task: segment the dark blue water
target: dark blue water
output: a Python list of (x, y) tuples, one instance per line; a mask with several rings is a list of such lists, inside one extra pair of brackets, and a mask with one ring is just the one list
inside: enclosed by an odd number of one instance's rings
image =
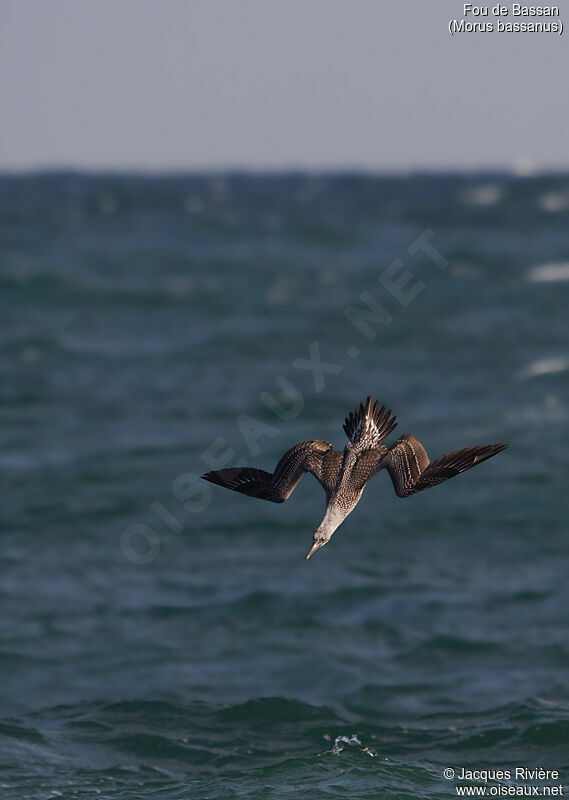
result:
[[(366, 798), (449, 798), (457, 795), (443, 769), (559, 769), (560, 779), (537, 784), (569, 783), (569, 634), (568, 439), (569, 176), (553, 175), (521, 179), (504, 175), (381, 177), (323, 175), (128, 177), (65, 174), (0, 178), (0, 455), (2, 566), (0, 784), (1, 798)], [(304, 561), (324, 508), (324, 492), (308, 475), (285, 505), (267, 504), (196, 480), (215, 466), (249, 463), (270, 470), (288, 446), (316, 437), (344, 447), (343, 419), (369, 392), (394, 410), (402, 431), (415, 434), (433, 457), (465, 445), (510, 441), (506, 453), (433, 490), (400, 501), (384, 472), (371, 481), (359, 505), (323, 550)]]

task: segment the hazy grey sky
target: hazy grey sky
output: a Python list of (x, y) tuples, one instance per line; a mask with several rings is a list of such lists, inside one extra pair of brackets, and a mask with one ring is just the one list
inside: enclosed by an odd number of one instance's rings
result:
[[(569, 71), (569, 30), (562, 35), (539, 33), (448, 34), (449, 18), (462, 16), (462, 3), (451, 0), (125, 0), (0, 0), (0, 169), (15, 169), (45, 166), (154, 169), (228, 167), (349, 167), (381, 169), (506, 166), (526, 157), (545, 167), (569, 167), (569, 104), (566, 91)], [(569, 23), (569, 0), (558, 2), (563, 22)]]

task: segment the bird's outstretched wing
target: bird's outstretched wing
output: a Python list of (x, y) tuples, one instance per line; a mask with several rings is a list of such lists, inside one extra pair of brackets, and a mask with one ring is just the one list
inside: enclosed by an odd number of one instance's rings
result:
[(459, 474), (492, 457), (507, 447), (506, 443), (496, 443), (480, 446), (475, 446), (451, 452), (430, 463), (428, 456), (421, 444), (415, 437), (405, 433), (377, 462), (376, 473), (383, 468), (387, 469), (393, 483), (396, 494), (402, 498), (437, 485)]
[(370, 446), (377, 446), (381, 440), (388, 436), (397, 426), (396, 418), (391, 416), (391, 410), (386, 410), (384, 405), (378, 410), (378, 402), (373, 403), (373, 398), (368, 396), (364, 405), (363, 401), (357, 409), (346, 418), (343, 427), (346, 434), (352, 443), (357, 443), (365, 437), (369, 440)]
[(286, 501), (305, 473), (310, 472), (320, 480), (320, 472), (322, 460), (325, 455), (332, 447), (329, 442), (316, 440), (299, 443), (285, 453), (278, 463), (273, 473), (254, 468), (248, 468), (240, 467), (211, 471), (202, 476), (205, 480), (229, 489), (254, 497), (280, 503)]

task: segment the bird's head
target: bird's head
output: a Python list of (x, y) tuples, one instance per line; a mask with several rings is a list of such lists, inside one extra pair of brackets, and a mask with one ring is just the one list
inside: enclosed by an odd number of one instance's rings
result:
[(330, 539), (335, 531), (341, 524), (351, 511), (355, 504), (350, 508), (344, 508), (334, 505), (329, 505), (322, 521), (318, 528), (313, 535), (313, 543), (311, 548), (306, 557), (306, 561), (319, 549), (325, 545)]

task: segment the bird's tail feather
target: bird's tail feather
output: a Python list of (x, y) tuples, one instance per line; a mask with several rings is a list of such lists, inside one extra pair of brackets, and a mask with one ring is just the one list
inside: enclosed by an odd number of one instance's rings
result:
[(379, 442), (391, 433), (397, 426), (396, 417), (391, 417), (391, 410), (386, 410), (384, 405), (378, 410), (378, 402), (373, 403), (373, 398), (368, 396), (365, 403), (361, 403), (357, 409), (346, 418), (343, 428), (352, 443), (358, 443), (365, 435), (372, 439), (372, 446), (376, 446)]

